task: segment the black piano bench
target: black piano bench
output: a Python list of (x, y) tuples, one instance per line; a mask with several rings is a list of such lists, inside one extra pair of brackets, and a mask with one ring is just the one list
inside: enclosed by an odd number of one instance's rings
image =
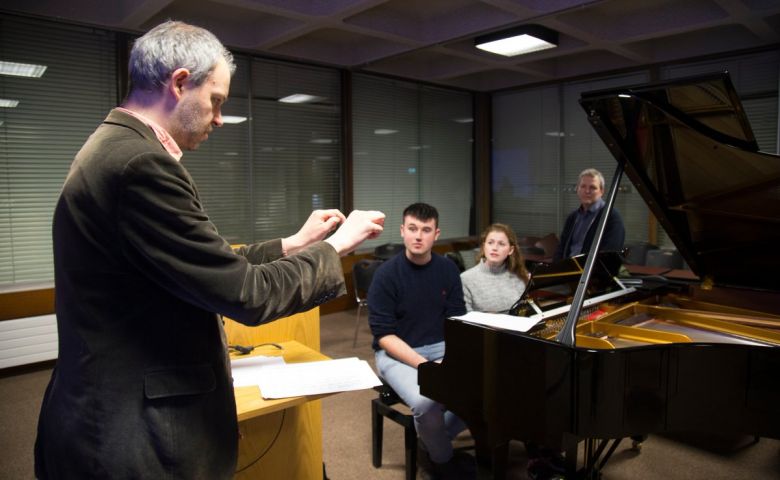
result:
[(379, 468), (382, 464), (383, 418), (387, 418), (404, 427), (405, 469), (405, 479), (410, 480), (416, 479), (417, 455), (417, 435), (412, 415), (403, 413), (392, 406), (399, 404), (405, 405), (403, 401), (392, 388), (383, 381), (383, 384), (373, 388), (379, 393), (378, 398), (373, 399), (371, 408), (372, 422), (372, 463), (375, 468)]

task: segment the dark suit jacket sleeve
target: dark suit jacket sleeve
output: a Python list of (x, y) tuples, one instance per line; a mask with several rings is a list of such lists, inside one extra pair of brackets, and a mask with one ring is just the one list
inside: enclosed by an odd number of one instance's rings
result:
[(621, 251), (624, 246), (625, 233), (624, 224), (620, 215), (615, 208), (611, 212), (606, 225), (604, 235), (602, 239), (602, 243), (600, 247), (600, 251)]
[(574, 219), (576, 214), (576, 210), (567, 216), (563, 229), (561, 234), (559, 243), (553, 256), (553, 261), (558, 261), (564, 258), (565, 251), (568, 247), (570, 240), (574, 223)]
[(281, 258), (281, 240), (244, 248), (241, 255), (234, 252), (209, 220), (201, 204), (192, 179), (183, 167), (170, 157), (148, 153), (137, 156), (128, 163), (121, 177), (117, 222), (124, 253), (149, 279), (178, 297), (203, 309), (225, 315), (242, 323), (255, 325), (311, 308), (346, 292), (339, 254), (328, 243), (319, 242), (289, 257)]
[(244, 257), (252, 264), (256, 265), (266, 263), (280, 259), (284, 256), (280, 239), (276, 239), (265, 242), (249, 245), (245, 245), (234, 249), (235, 253)]

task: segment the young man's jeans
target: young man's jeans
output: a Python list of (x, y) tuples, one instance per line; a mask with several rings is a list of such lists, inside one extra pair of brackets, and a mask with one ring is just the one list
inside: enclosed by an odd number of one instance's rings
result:
[[(444, 406), (420, 394), (417, 369), (411, 367), (394, 359), (383, 350), (378, 350), (375, 355), (376, 365), (380, 375), (396, 392), (411, 409), (413, 414), (417, 433), (427, 449), (431, 460), (436, 463), (445, 463), (453, 456), (452, 440), (462, 431), (466, 428), (466, 424), (451, 412), (445, 410)], [(437, 360), (444, 356), (445, 346), (443, 341), (438, 343), (414, 348), (414, 350), (428, 360)]]

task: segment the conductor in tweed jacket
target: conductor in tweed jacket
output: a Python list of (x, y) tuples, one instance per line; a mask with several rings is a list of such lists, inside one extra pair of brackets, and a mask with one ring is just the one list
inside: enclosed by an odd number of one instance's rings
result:
[(233, 250), (209, 220), (190, 175), (180, 161), (182, 150), (193, 150), (222, 122), (221, 107), (228, 96), (231, 76), (235, 68), (231, 55), (209, 31), (179, 22), (165, 22), (135, 41), (130, 57), (130, 92), (123, 106), (112, 110), (75, 157), (55, 209), (53, 227), (56, 305), (60, 354), (42, 403), (35, 449), (36, 478), (187, 479), (225, 479), (233, 477), (237, 456), (238, 426), (221, 314), (247, 325), (256, 325), (311, 308), (346, 292), (339, 258), (382, 230), (384, 216), (381, 212), (354, 211), (347, 217), (337, 210), (315, 211), (295, 235)]

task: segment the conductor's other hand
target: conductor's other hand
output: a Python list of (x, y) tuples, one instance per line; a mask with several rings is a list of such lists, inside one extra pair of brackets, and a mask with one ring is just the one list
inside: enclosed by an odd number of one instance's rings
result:
[(322, 240), (342, 223), (346, 221), (344, 214), (337, 209), (329, 209), (327, 210), (317, 210), (313, 211), (305, 223), (297, 233), (282, 240), (282, 245), (285, 252), (289, 255), (314, 243)]
[(332, 245), (341, 256), (345, 255), (355, 250), (361, 243), (367, 239), (373, 239), (380, 235), (383, 229), (385, 216), (382, 212), (376, 211), (367, 211), (355, 210), (349, 214), (346, 220), (331, 237), (325, 241)]

